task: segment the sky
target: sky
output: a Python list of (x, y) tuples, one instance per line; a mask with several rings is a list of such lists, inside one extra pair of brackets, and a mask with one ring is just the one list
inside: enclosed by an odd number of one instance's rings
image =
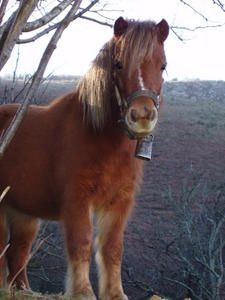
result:
[[(165, 43), (165, 49), (168, 63), (167, 70), (164, 76), (166, 81), (174, 79), (183, 80), (199, 79), (206, 80), (225, 80), (225, 25), (221, 27), (203, 29), (195, 31), (182, 30), (179, 33), (185, 41), (180, 41), (172, 31)], [(219, 24), (225, 24), (225, 13), (213, 4), (213, 0), (186, 0), (186, 2), (193, 3), (193, 6), (208, 18), (209, 22), (206, 22), (203, 17), (195, 13), (187, 6), (182, 4), (180, 0), (110, 0), (106, 8), (118, 10), (107, 13), (111, 18), (115, 19), (120, 16), (128, 18), (144, 20), (145, 19), (151, 19), (158, 22), (163, 18), (167, 20), (170, 26), (179, 26), (191, 28), (199, 26), (213, 26)], [(95, 23), (83, 20), (78, 20), (71, 25), (64, 33), (50, 62), (45, 75), (52, 74), (83, 75), (87, 70), (103, 44), (112, 37), (112, 29)], [(19, 52), (19, 66), (16, 74), (22, 74), (33, 73), (44, 49), (49, 36), (45, 36), (36, 42), (31, 44), (22, 45), (15, 48), (12, 57), (0, 74), (12, 74), (15, 67), (18, 50)]]

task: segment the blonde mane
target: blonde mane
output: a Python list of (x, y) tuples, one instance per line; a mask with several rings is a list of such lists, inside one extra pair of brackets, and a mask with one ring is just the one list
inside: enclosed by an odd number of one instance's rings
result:
[(155, 22), (147, 21), (140, 22), (138, 21), (128, 20), (128, 30), (115, 42), (114, 38), (104, 45), (93, 62), (91, 67), (84, 77), (82, 79), (78, 85), (79, 98), (84, 107), (84, 119), (91, 124), (95, 130), (99, 130), (103, 128), (105, 123), (111, 116), (111, 112), (112, 98), (114, 94), (112, 72), (113, 74), (113, 58), (121, 63), (128, 73), (128, 79), (134, 70), (136, 70), (145, 59), (150, 59), (156, 42), (157, 42), (155, 28)]

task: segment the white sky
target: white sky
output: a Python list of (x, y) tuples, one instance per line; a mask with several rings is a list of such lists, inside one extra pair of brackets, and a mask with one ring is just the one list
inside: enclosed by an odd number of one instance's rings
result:
[[(174, 78), (183, 79), (206, 79), (225, 80), (225, 26), (219, 28), (198, 30), (194, 32), (182, 31), (181, 35), (188, 39), (184, 42), (179, 41), (177, 37), (171, 32), (165, 46), (168, 64), (167, 73), (164, 77), (167, 81)], [(58, 47), (53, 55), (45, 75), (50, 73), (59, 74), (83, 75), (103, 44), (112, 37), (112, 29), (88, 21), (78, 20), (65, 31), (63, 36), (59, 42)], [(152, 19), (158, 22), (164, 17), (170, 25), (176, 25), (192, 27), (225, 23), (225, 13), (214, 5), (212, 0), (192, 0), (194, 7), (199, 9), (203, 14), (209, 18), (210, 23), (206, 23), (203, 18), (196, 14), (178, 0), (110, 0), (109, 7), (123, 10), (123, 12), (115, 12), (110, 15), (115, 19), (121, 15), (128, 18), (141, 19)], [(32, 44), (22, 45), (19, 47), (20, 55), (18, 74), (25, 73), (32, 73), (37, 65), (45, 45), (49, 37), (47, 36)], [(16, 54), (19, 49), (14, 49), (14, 55), (0, 74), (12, 74), (15, 66)]]

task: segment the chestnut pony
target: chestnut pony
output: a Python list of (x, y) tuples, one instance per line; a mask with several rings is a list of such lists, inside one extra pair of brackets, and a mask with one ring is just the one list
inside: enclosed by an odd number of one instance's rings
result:
[[(134, 153), (137, 140), (147, 136), (154, 130), (158, 117), (158, 102), (163, 81), (162, 74), (166, 64), (164, 49), (164, 42), (168, 36), (169, 28), (167, 22), (163, 20), (157, 24), (151, 21), (141, 22), (119, 18), (114, 25), (114, 36), (100, 51), (86, 75), (82, 78), (74, 92), (59, 98), (46, 106), (35, 106), (31, 105), (17, 133), (0, 162), (0, 185), (1, 191), (8, 186), (12, 187), (0, 204), (0, 252), (1, 254), (7, 243), (11, 244), (0, 261), (0, 287), (9, 282), (21, 289), (29, 288), (26, 270), (26, 263), (38, 228), (39, 218), (44, 219), (59, 220), (63, 227), (68, 256), (68, 274), (66, 291), (76, 299), (96, 300), (89, 279), (89, 269), (92, 246), (92, 217), (95, 213), (98, 230), (96, 245), (97, 250), (96, 259), (99, 271), (99, 300), (123, 300), (128, 299), (123, 290), (121, 280), (121, 264), (123, 248), (123, 238), (125, 225), (133, 205), (134, 196), (141, 179), (143, 161), (134, 157)], [(1, 105), (0, 112), (0, 121), (1, 131), (6, 129), (18, 108), (17, 104)]]

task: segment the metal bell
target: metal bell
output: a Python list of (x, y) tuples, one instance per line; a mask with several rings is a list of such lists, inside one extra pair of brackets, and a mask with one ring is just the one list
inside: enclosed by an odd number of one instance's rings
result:
[(138, 140), (137, 143), (135, 153), (135, 157), (140, 159), (147, 160), (151, 160), (152, 154), (152, 148), (154, 137), (153, 135), (150, 135)]

